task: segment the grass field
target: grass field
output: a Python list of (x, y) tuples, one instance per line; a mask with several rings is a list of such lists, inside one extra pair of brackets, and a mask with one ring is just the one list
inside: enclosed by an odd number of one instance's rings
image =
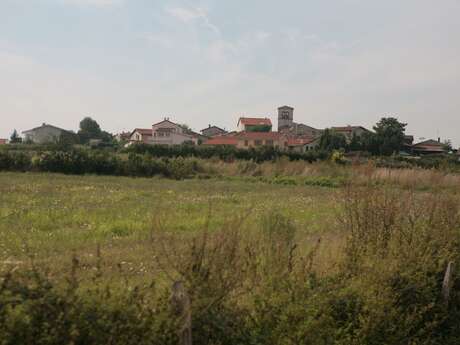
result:
[[(41, 344), (177, 344), (177, 322), (183, 322), (171, 308), (171, 283), (181, 280), (190, 296), (194, 345), (273, 344), (287, 345), (315, 344), (457, 344), (460, 314), (460, 277), (456, 273), (449, 284), (450, 296), (447, 304), (442, 284), (448, 262), (457, 263), (460, 258), (460, 188), (458, 175), (440, 171), (379, 169), (372, 167), (350, 167), (291, 164), (285, 162), (251, 167), (258, 173), (234, 174), (242, 166), (220, 163), (220, 177), (182, 180), (96, 176), (72, 176), (43, 173), (0, 173), (0, 340), (0, 344), (35, 344), (38, 338)], [(278, 173), (290, 170), (289, 176)]]
[(23, 260), (25, 256), (33, 254), (39, 259), (50, 259), (54, 262), (62, 263), (65, 257), (69, 260), (73, 250), (82, 255), (94, 253), (97, 244), (115, 260), (135, 262), (146, 261), (146, 255), (152, 255), (145, 243), (150, 238), (154, 223), (159, 219), (166, 224), (168, 230), (178, 232), (193, 232), (202, 231), (209, 217), (209, 229), (218, 229), (231, 219), (245, 215), (244, 227), (258, 226), (265, 216), (275, 211), (291, 219), (302, 234), (314, 235), (331, 230), (337, 208), (336, 198), (338, 193), (337, 189), (306, 186), (274, 185), (258, 182), (233, 181), (212, 179), (176, 181), (172, 180), (116, 177), (80, 176), (68, 176), (55, 174), (28, 174), (2, 173), (0, 177), (0, 233), (2, 238), (0, 260), (4, 262)]

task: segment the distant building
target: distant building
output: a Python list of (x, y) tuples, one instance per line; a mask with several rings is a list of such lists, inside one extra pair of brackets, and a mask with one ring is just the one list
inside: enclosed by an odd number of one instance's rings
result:
[(43, 122), (42, 126), (38, 127), (22, 132), (24, 136), (24, 142), (30, 142), (38, 144), (51, 143), (55, 143), (60, 139), (63, 134), (69, 133), (73, 134), (72, 132), (65, 130), (55, 126), (44, 123)]
[(350, 142), (354, 136), (359, 137), (360, 137), (365, 133), (370, 133), (370, 131), (364, 127), (360, 126), (353, 126), (347, 125), (349, 126), (339, 127), (332, 127), (331, 129), (337, 133), (344, 135), (348, 142)]
[(407, 145), (413, 145), (414, 140), (414, 136), (410, 135), (405, 135), (404, 140), (404, 144)]
[(441, 140), (435, 141), (437, 140), (426, 140), (413, 145), (412, 146), (412, 152), (415, 154), (423, 155), (434, 154), (440, 154), (447, 153), (447, 152), (444, 146), (440, 141)]
[(131, 133), (129, 132), (121, 132), (117, 134), (114, 137), (117, 142), (129, 141), (130, 139)]
[(280, 131), (285, 128), (290, 127), (294, 124), (293, 119), (294, 108), (289, 106), (283, 106), (278, 108), (278, 131)]
[(317, 149), (319, 145), (320, 139), (320, 137), (312, 137), (308, 138), (304, 137), (305, 138), (289, 138), (287, 143), (288, 145), (289, 150), (292, 151), (300, 153), (304, 153), (308, 151)]
[(135, 128), (131, 133), (129, 137), (129, 141), (132, 143), (145, 143), (147, 144), (151, 142), (152, 136), (152, 129), (147, 129)]
[(288, 139), (283, 135), (277, 132), (238, 132), (237, 134), (231, 135), (218, 136), (210, 139), (203, 144), (206, 145), (217, 146), (221, 145), (228, 146), (233, 146), (240, 149), (246, 149), (262, 147), (264, 146), (269, 147), (273, 147), (278, 149), (283, 150), (287, 149), (287, 145)]
[(198, 144), (200, 135), (177, 124), (172, 122), (166, 117), (163, 121), (157, 123), (152, 126), (152, 136), (151, 143), (159, 145), (179, 145), (187, 142), (195, 144)]
[(214, 146), (232, 146), (236, 147), (238, 144), (238, 138), (232, 135), (226, 136), (228, 135), (221, 135), (223, 136), (218, 136), (208, 139), (210, 140), (205, 141), (203, 145)]
[(262, 132), (265, 128), (267, 132), (272, 130), (272, 123), (270, 119), (266, 118), (241, 117), (240, 117), (237, 125), (238, 131), (242, 132), (247, 131), (259, 131), (260, 128)]
[(294, 122), (294, 108), (287, 106), (283, 106), (278, 108), (278, 132), (279, 132), (292, 137), (318, 137), (322, 134), (322, 130), (303, 124)]
[(4, 145), (8, 144), (8, 139), (0, 139), (0, 145)]
[(227, 134), (227, 131), (217, 126), (209, 124), (207, 128), (203, 129), (200, 131), (203, 136), (209, 137), (213, 137), (221, 135)]

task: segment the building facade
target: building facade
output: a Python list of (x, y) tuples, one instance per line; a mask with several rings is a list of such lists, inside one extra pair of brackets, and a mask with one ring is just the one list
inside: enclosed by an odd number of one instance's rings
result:
[(240, 117), (237, 126), (239, 132), (250, 131), (263, 131), (268, 132), (272, 130), (272, 123), (270, 119), (266, 118)]
[(366, 133), (370, 133), (370, 131), (364, 127), (360, 126), (352, 126), (348, 125), (350, 126), (338, 127), (332, 127), (331, 129), (337, 133), (341, 134), (346, 137), (347, 142), (350, 142), (353, 138), (354, 137), (360, 137), (364, 134)]
[(278, 131), (280, 131), (283, 129), (288, 128), (292, 126), (294, 122), (293, 121), (294, 108), (293, 108), (289, 106), (283, 106), (278, 108)]
[(200, 131), (203, 136), (209, 137), (213, 137), (221, 135), (227, 134), (227, 131), (217, 126), (209, 124), (207, 128), (203, 129)]
[(129, 141), (132, 143), (143, 143), (147, 144), (151, 143), (152, 135), (152, 130), (150, 129), (146, 129), (136, 128), (131, 133), (129, 137)]
[(294, 122), (294, 108), (289, 106), (283, 106), (278, 109), (278, 132), (282, 133), (288, 136), (297, 137), (319, 137), (323, 131), (301, 123)]
[(195, 135), (187, 134), (185, 129), (181, 126), (177, 124), (172, 122), (166, 117), (164, 120), (152, 126), (152, 136), (151, 143), (159, 145), (180, 145), (187, 142), (197, 144), (199, 140)]
[(62, 135), (68, 133), (70, 134), (71, 132), (49, 124), (43, 123), (42, 126), (38, 127), (22, 132), (24, 136), (24, 142), (31, 142), (36, 144), (55, 143), (60, 139)]
[(420, 155), (438, 154), (442, 154), (447, 153), (447, 152), (444, 145), (439, 141), (441, 140), (435, 141), (437, 140), (425, 140), (427, 141), (420, 142), (416, 144), (412, 145), (412, 153)]

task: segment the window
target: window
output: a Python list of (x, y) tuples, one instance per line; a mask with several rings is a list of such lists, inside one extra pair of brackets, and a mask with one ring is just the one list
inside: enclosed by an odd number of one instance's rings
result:
[(244, 146), (248, 146), (249, 144), (248, 140), (245, 140), (244, 142)]
[(281, 115), (281, 119), (288, 120), (289, 120), (289, 115), (290, 115), (288, 111), (282, 111)]
[(266, 145), (271, 146), (275, 145), (274, 144), (274, 141), (272, 140), (266, 140)]
[(255, 140), (254, 143), (255, 146), (259, 146), (262, 145), (262, 140)]

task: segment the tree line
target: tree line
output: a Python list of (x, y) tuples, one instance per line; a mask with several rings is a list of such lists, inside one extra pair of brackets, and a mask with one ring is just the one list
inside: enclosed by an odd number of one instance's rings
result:
[[(402, 151), (408, 143), (406, 133), (405, 133), (407, 124), (400, 122), (397, 118), (391, 117), (383, 117), (373, 128), (373, 132), (367, 131), (359, 136), (354, 134), (350, 141), (342, 134), (331, 129), (326, 129), (320, 138), (319, 149), (325, 151), (331, 152), (335, 150), (354, 151), (361, 151), (368, 152), (373, 155), (388, 156)], [(452, 146), (449, 139), (443, 143), (444, 148), (447, 152), (452, 151)]]

